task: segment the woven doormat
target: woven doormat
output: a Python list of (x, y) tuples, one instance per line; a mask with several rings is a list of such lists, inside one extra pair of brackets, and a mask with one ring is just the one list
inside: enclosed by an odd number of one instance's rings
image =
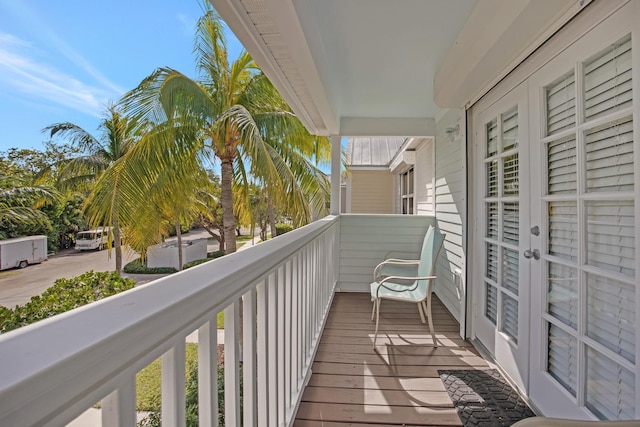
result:
[(485, 370), (439, 370), (438, 372), (464, 426), (466, 427), (510, 426), (521, 419), (536, 416), (516, 392), (501, 376), (497, 370), (489, 369)]

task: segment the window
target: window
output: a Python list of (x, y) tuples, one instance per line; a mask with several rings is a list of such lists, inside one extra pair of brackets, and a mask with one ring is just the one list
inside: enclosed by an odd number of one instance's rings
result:
[(401, 204), (402, 208), (402, 214), (408, 214), (410, 215), (414, 213), (414, 170), (415, 169), (411, 168), (400, 175)]

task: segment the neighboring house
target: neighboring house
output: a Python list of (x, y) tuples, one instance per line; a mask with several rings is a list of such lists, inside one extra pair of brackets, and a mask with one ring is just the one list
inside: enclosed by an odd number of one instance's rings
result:
[(353, 137), (347, 139), (347, 163), (349, 171), (345, 185), (345, 192), (341, 206), (341, 213), (419, 214), (433, 215), (435, 207), (435, 145), (434, 138), (423, 138)]
[(345, 213), (355, 213), (388, 214), (395, 213), (394, 204), (394, 177), (389, 168), (392, 159), (404, 142), (404, 138), (382, 138), (359, 137), (357, 138), (348, 138), (346, 151), (348, 170), (346, 177)]
[[(132, 290), (127, 293), (0, 337), (0, 355), (6, 374), (0, 378), (0, 425), (62, 424), (101, 399), (106, 425), (134, 425), (135, 372), (154, 358), (163, 356), (163, 425), (184, 425), (184, 342), (187, 335), (198, 329), (200, 410), (206, 426), (216, 424), (215, 315), (225, 309), (225, 423), (239, 426), (239, 296), (243, 295), (243, 420), (246, 425), (292, 425), (297, 410), (311, 410), (302, 397), (312, 368), (337, 389), (323, 397), (316, 419), (303, 425), (331, 424), (335, 403), (346, 399), (335, 383), (351, 389), (368, 379), (378, 390), (351, 397), (364, 405), (343, 413), (364, 415), (366, 424), (402, 425), (404, 421), (385, 422), (390, 415), (416, 414), (417, 397), (392, 411), (391, 400), (412, 394), (402, 390), (388, 397), (373, 374), (394, 375), (393, 359), (410, 360), (410, 341), (393, 342), (385, 354), (373, 354), (368, 341), (353, 343), (356, 330), (370, 324), (334, 324), (333, 307), (349, 312), (347, 298), (333, 304), (335, 291), (368, 291), (374, 265), (391, 250), (416, 250), (427, 227), (432, 224), (447, 234), (437, 262), (436, 294), (459, 323), (459, 335), (449, 342), (467, 340), (493, 361), (541, 415), (580, 419), (640, 419), (640, 289), (638, 285), (640, 224), (640, 151), (637, 141), (640, 130), (640, 0), (441, 0), (417, 1), (357, 0), (211, 0), (219, 12), (312, 134), (331, 136), (333, 146), (331, 216), (245, 251)], [(424, 215), (340, 215), (340, 154), (342, 137), (401, 138), (405, 143), (389, 160), (391, 211)], [(338, 363), (314, 362), (322, 329), (330, 322), (334, 341), (321, 357), (344, 348), (368, 347)], [(444, 346), (432, 351), (438, 366), (402, 366), (403, 382), (434, 372), (466, 349)], [(426, 403), (419, 414), (453, 411)], [(402, 381), (388, 378), (384, 384), (402, 388)], [(406, 424), (423, 425), (419, 416)], [(369, 322), (368, 304), (361, 315)]]

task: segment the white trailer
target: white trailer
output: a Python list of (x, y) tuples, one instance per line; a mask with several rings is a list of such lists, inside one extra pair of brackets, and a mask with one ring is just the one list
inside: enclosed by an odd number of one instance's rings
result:
[(31, 264), (41, 263), (47, 259), (47, 237), (43, 235), (38, 235), (4, 240), (0, 240), (0, 270), (12, 268), (24, 268)]

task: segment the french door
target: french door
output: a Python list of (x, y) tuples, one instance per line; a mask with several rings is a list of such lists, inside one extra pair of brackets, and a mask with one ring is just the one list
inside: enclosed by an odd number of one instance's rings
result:
[(476, 294), (476, 310), (473, 329), (476, 336), (523, 391), (527, 386), (529, 333), (528, 329), (529, 261), (520, 254), (529, 249), (529, 237), (524, 227), (529, 221), (529, 188), (525, 185), (528, 181), (528, 167), (526, 163), (528, 146), (527, 85), (523, 84), (485, 110), (474, 120), (476, 141), (475, 156), (477, 168), (475, 186), (478, 235), (475, 252), (481, 256), (476, 266), (476, 277), (482, 277), (482, 282)]
[(542, 233), (535, 243), (542, 255), (532, 268), (532, 347), (540, 349), (532, 360), (530, 396), (545, 413), (552, 416), (611, 419), (636, 419), (640, 414), (637, 410), (636, 317), (638, 255), (636, 247), (638, 209), (636, 205), (637, 183), (637, 144), (634, 139), (635, 122), (633, 92), (635, 82), (631, 27), (624, 12), (591, 31), (560, 57), (550, 62), (530, 79), (530, 101), (539, 107), (531, 110), (532, 173), (541, 178), (532, 183), (531, 197), (540, 204), (532, 213), (532, 223), (539, 224)]
[[(633, 93), (640, 94), (640, 57), (637, 42), (640, 32), (640, 3), (629, 2), (563, 49), (511, 90), (488, 106), (473, 106), (474, 170), (473, 278), (474, 300), (473, 334), (492, 354), (505, 371), (544, 415), (565, 418), (640, 419), (640, 381), (637, 357), (640, 299), (637, 272), (640, 267), (640, 253), (635, 249), (640, 237), (640, 164), (638, 104)], [(510, 121), (517, 114), (517, 144), (510, 143)]]

